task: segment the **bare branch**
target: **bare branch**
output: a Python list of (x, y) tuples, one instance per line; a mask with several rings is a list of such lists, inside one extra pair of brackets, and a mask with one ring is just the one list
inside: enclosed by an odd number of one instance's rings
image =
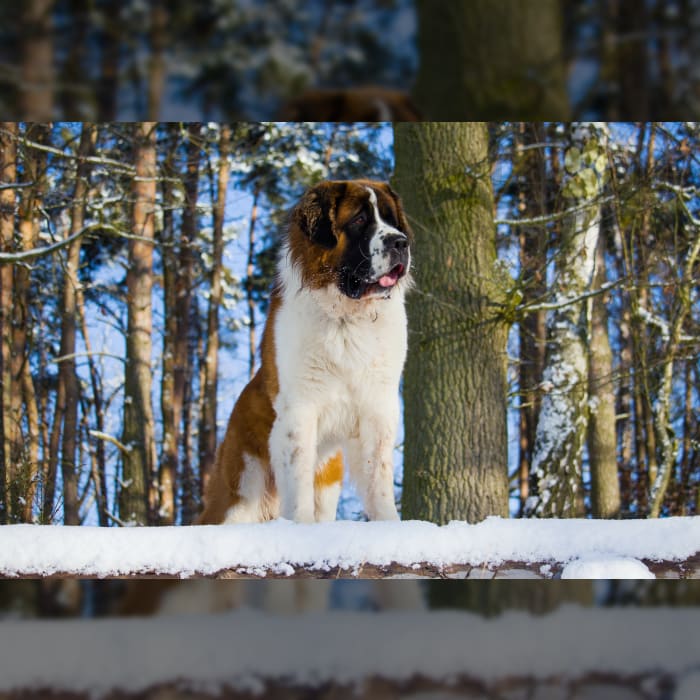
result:
[(122, 527), (128, 527), (129, 525), (118, 517), (108, 511), (104, 511), (107, 518), (116, 524)]
[[(589, 208), (594, 200), (587, 200), (582, 204), (578, 205), (562, 211), (537, 217), (517, 219), (495, 219), (494, 223), (497, 225), (523, 226), (547, 224), (562, 219), (571, 214), (580, 212)], [(614, 196), (610, 195), (608, 196), (599, 198), (594, 201), (598, 204), (601, 205), (612, 200)]]
[(131, 448), (125, 445), (112, 435), (99, 431), (92, 429), (88, 431), (91, 436), (105, 441), (109, 442), (117, 447), (122, 453), (128, 454), (131, 452)]
[(107, 357), (118, 360), (125, 363), (125, 357), (102, 351), (94, 351), (92, 352), (78, 352), (69, 354), (54, 358), (49, 362), (56, 364), (82, 357), (91, 357), (98, 356)]

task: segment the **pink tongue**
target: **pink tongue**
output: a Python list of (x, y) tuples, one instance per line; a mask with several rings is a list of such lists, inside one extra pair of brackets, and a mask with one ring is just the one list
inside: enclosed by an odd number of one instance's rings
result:
[(394, 274), (387, 274), (378, 279), (378, 283), (380, 286), (385, 288), (393, 286), (397, 281), (398, 277)]

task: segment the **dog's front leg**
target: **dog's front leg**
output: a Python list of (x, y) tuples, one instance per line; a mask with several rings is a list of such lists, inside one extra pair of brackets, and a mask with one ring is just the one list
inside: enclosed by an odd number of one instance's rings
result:
[(283, 407), (277, 414), (270, 436), (270, 458), (280, 500), (280, 516), (298, 522), (310, 523), (315, 521), (314, 480), (314, 472), (317, 459), (317, 418), (313, 412), (295, 407)]
[(352, 440), (348, 448), (351, 473), (363, 500), (366, 513), (370, 520), (399, 520), (394, 498), (393, 457), (393, 448), (395, 443), (396, 429), (392, 417), (374, 415), (361, 420), (359, 439)]

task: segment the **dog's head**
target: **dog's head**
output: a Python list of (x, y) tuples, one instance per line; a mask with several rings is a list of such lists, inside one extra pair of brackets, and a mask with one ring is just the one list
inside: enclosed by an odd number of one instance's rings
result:
[(347, 297), (357, 300), (375, 297), (388, 297), (393, 289), (405, 279), (410, 267), (410, 245), (411, 233), (398, 195), (385, 183), (366, 180), (322, 182), (307, 192), (293, 211), (290, 229), (289, 244), (293, 262), (299, 266), (305, 285), (316, 288), (334, 284)]

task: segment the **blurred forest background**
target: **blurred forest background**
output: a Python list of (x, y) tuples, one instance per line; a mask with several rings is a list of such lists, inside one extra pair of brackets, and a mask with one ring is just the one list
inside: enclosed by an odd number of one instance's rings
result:
[[(695, 0), (541, 0), (533, 3), (516, 0), (442, 0), (437, 6), (430, 0), (337, 0), (326, 2), (223, 0), (205, 3), (169, 3), (164, 0), (28, 0), (23, 3), (4, 3), (0, 8), (0, 112), (6, 119), (111, 121), (117, 119), (216, 120), (280, 118), (291, 102), (315, 88), (351, 91), (365, 85), (396, 89), (410, 96), (425, 120), (499, 119), (683, 119), (697, 115), (700, 102), (700, 4)], [(349, 119), (373, 119), (368, 116), (345, 116)], [(312, 119), (327, 119), (319, 112)]]
[[(306, 187), (324, 178), (392, 178), (395, 136), (398, 160), (406, 135), (386, 124), (246, 123), (4, 123), (0, 124), (0, 316), (2, 388), (0, 420), (0, 521), (109, 525), (190, 523), (199, 511), (202, 489), (233, 402), (254, 368), (279, 235), (288, 211)], [(484, 168), (494, 201), (485, 199), (499, 273), (498, 321), (507, 331), (507, 385), (501, 398), (509, 428), (508, 452), (493, 461), (507, 489), (502, 502), (512, 515), (620, 517), (697, 514), (700, 491), (700, 356), (698, 147), (700, 128), (692, 123), (584, 124), (506, 122), (484, 125)], [(417, 235), (416, 271), (426, 275), (432, 228), (420, 237), (432, 212), (419, 210), (395, 175)], [(572, 400), (574, 433), (549, 425), (556, 396)], [(462, 361), (464, 331), (456, 326), (444, 328), (449, 358)], [(595, 254), (595, 279), (580, 289), (569, 272), (582, 262), (590, 268)], [(596, 228), (595, 247), (572, 247), (571, 220), (587, 235)], [(406, 469), (416, 470), (408, 449), (426, 441), (425, 433), (406, 428)], [(543, 499), (561, 473), (576, 497)], [(440, 518), (480, 519), (498, 510), (486, 505), (475, 514), (441, 513)], [(559, 375), (574, 351), (581, 360), (575, 377)], [(450, 187), (469, 177), (471, 165), (459, 160)], [(474, 502), (488, 504), (489, 482), (477, 483)], [(347, 495), (343, 517), (361, 517)], [(429, 135), (428, 125), (415, 124), (416, 134)], [(420, 286), (415, 299), (436, 290)], [(400, 457), (396, 493), (401, 493)]]

